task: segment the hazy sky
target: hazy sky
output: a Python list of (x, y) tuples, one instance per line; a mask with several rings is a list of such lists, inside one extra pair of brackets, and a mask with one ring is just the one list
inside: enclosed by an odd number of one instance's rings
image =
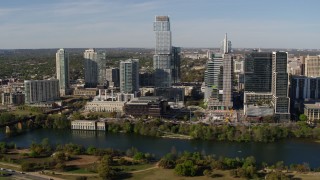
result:
[(155, 36), (153, 30), (153, 23), (155, 15), (170, 15), (173, 45), (183, 47), (218, 47), (226, 32), (234, 47), (271, 48), (320, 48), (320, 0), (315, 0), (0, 0), (0, 49), (21, 48), (60, 48), (119, 47), (138, 47), (155, 48)]

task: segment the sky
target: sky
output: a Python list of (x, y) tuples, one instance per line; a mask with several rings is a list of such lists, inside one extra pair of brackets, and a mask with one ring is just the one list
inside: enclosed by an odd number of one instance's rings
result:
[(219, 47), (225, 33), (228, 33), (229, 40), (231, 40), (233, 48), (287, 48), (320, 49), (320, 9), (320, 0), (0, 0), (0, 49), (58, 48), (113, 48), (120, 47), (155, 48), (155, 34), (153, 30), (153, 22), (156, 15), (166, 15), (170, 17), (172, 36), (172, 45), (180, 47), (203, 47), (212, 48)]

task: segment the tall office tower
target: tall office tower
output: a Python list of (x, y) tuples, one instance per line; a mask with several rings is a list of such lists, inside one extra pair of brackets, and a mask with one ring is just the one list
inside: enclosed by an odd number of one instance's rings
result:
[(180, 55), (181, 49), (178, 47), (172, 47), (172, 58), (171, 62), (172, 76), (172, 83), (176, 83), (180, 82), (181, 75), (180, 68), (181, 63), (180, 65), (181, 60)]
[(226, 109), (231, 109), (233, 106), (233, 67), (233, 60), (232, 55), (228, 54), (225, 53), (223, 56), (223, 95), (223, 100), (222, 98), (223, 105), (225, 108)]
[(290, 99), (288, 96), (288, 77), (287, 68), (288, 56), (287, 52), (273, 52), (272, 55), (272, 96), (272, 101), (276, 118), (281, 121), (286, 121), (290, 119), (289, 109)]
[(106, 65), (106, 56), (105, 52), (99, 51), (98, 52), (94, 49), (87, 49), (89, 50), (85, 50), (84, 55), (85, 79), (85, 86), (88, 87), (95, 87), (98, 85), (103, 85), (105, 84), (106, 76), (106, 71), (105, 73)]
[(310, 56), (308, 55), (305, 59), (305, 75), (309, 77), (320, 77), (320, 56)]
[[(272, 95), (271, 91), (272, 83), (272, 52), (261, 52), (255, 51), (245, 55), (244, 68), (244, 114), (252, 116), (265, 116), (269, 113), (273, 114), (273, 108), (269, 108), (268, 110), (260, 110), (253, 105), (259, 104), (263, 107), (268, 107), (271, 105)], [(259, 110), (262, 113), (258, 113)]]
[(139, 60), (137, 59), (129, 59), (125, 61), (120, 61), (120, 92), (125, 93), (134, 93), (139, 91)]
[(170, 25), (170, 21), (168, 16), (156, 16), (155, 19), (154, 25), (154, 29), (156, 36), (156, 41), (155, 54), (153, 57), (153, 64), (155, 72), (155, 86), (158, 87), (170, 87), (172, 83), (172, 66), (171, 68), (172, 60), (172, 47)]
[(43, 102), (52, 101), (59, 99), (59, 80), (55, 79), (51, 80), (26, 80), (24, 81), (25, 91), (25, 103), (30, 104)]
[(56, 75), (59, 82), (60, 95), (63, 96), (68, 94), (69, 88), (69, 54), (63, 49), (59, 49), (56, 54)]
[(269, 52), (253, 52), (245, 55), (244, 70), (244, 76), (245, 80), (244, 89), (247, 92), (271, 93), (272, 75), (272, 54)]
[(220, 70), (220, 66), (224, 65), (223, 64), (223, 59), (222, 54), (212, 54), (212, 59), (207, 62), (207, 69), (205, 73), (206, 78), (205, 79), (206, 86), (210, 87), (214, 86), (218, 86), (218, 75)]
[(106, 71), (106, 80), (108, 83), (108, 87), (119, 87), (120, 85), (120, 73), (119, 68), (107, 68)]
[(208, 61), (207, 65), (207, 69), (205, 77), (206, 77), (205, 81), (206, 85), (206, 93), (205, 98), (208, 98), (208, 108), (212, 110), (230, 110), (233, 106), (233, 98), (232, 94), (233, 84), (233, 59), (231, 54), (229, 54), (230, 50), (227, 44), (230, 42), (227, 40), (227, 36), (225, 36), (224, 43), (223, 47), (226, 47), (223, 54), (213, 54), (212, 59)]

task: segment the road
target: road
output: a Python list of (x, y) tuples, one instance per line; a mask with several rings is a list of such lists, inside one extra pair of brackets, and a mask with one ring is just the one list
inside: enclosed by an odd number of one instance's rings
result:
[(3, 168), (3, 166), (10, 166), (14, 168), (19, 168), (21, 167), (15, 164), (7, 163), (0, 162), (0, 171), (4, 172), (8, 174), (12, 174), (11, 175), (7, 177), (11, 177), (15, 179), (32, 180), (50, 180), (48, 179), (57, 180), (62, 180), (64, 179), (49, 176), (42, 174), (41, 174), (38, 172), (29, 172), (27, 173), (14, 170), (7, 168)]

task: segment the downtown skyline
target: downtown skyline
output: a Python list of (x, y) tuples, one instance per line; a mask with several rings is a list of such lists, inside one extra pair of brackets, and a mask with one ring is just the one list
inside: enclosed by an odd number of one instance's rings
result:
[(59, 0), (53, 2), (49, 1), (32, 0), (28, 1), (17, 0), (2, 2), (0, 9), (0, 49), (50, 48), (84, 48), (88, 47), (101, 48), (121, 47), (146, 48), (154, 48), (155, 41), (153, 29), (153, 20), (156, 15), (168, 15), (171, 21), (172, 41), (174, 46), (185, 47), (219, 47), (219, 41), (226, 31), (233, 41), (234, 48), (286, 48), (319, 49), (320, 37), (318, 31), (320, 26), (317, 22), (317, 8), (320, 2), (314, 0), (306, 1), (299, 0), (295, 1), (284, 0), (279, 2), (274, 0), (266, 1), (257, 1), (249, 0), (234, 1), (228, 0), (224, 1), (212, 0), (189, 1), (175, 0), (154, 1), (138, 0), (130, 1), (126, 0), (116, 1), (109, 1), (97, 0), (89, 1), (81, 0), (77, 1), (73, 0), (67, 2)]

